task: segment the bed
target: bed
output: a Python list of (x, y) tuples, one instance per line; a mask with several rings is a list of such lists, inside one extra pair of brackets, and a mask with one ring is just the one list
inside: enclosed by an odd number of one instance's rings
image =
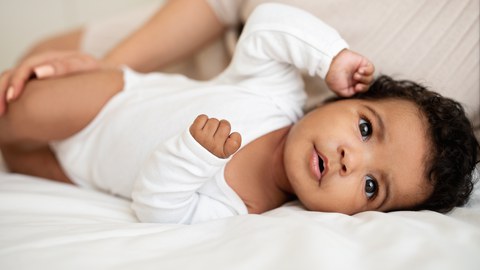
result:
[[(480, 184), (476, 184), (473, 196), (467, 206), (457, 208), (445, 215), (429, 211), (401, 211), (388, 213), (366, 212), (351, 216), (334, 213), (316, 213), (307, 211), (297, 202), (291, 202), (279, 208), (260, 215), (248, 215), (226, 218), (194, 225), (175, 225), (139, 223), (126, 200), (96, 191), (28, 176), (8, 173), (3, 166), (0, 170), (0, 269), (292, 269), (480, 269)], [(391, 1), (377, 0), (363, 1), (325, 0), (321, 1), (295, 1), (295, 5), (307, 8), (338, 29), (350, 43), (352, 48), (365, 53), (372, 58), (380, 72), (416, 79), (420, 78), (443, 93), (463, 102), (473, 123), (478, 127), (480, 118), (479, 75), (479, 3), (475, 0), (448, 1), (420, 0)], [(184, 73), (201, 79), (214, 75), (225, 62), (220, 57), (218, 68), (210, 64), (207, 68), (199, 62), (220, 46), (230, 46), (235, 34), (231, 35), (197, 54), (186, 66), (193, 67)], [(85, 50), (92, 52), (94, 46), (98, 55), (108, 48), (108, 41), (94, 37), (104, 29), (126, 22), (139, 21), (124, 15), (119, 18), (93, 23), (85, 41)], [(363, 21), (363, 28), (369, 28), (375, 35), (359, 34), (358, 24), (346, 24), (342, 17)], [(244, 19), (259, 1), (245, 1), (238, 16)], [(317, 79), (305, 78), (310, 90), (324, 87)], [(326, 95), (326, 90), (310, 98), (312, 103)], [(479, 180), (480, 164), (473, 175)], [(95, 41), (103, 40), (100, 47), (90, 44)], [(363, 42), (365, 35), (375, 44)]]
[(388, 213), (366, 212), (351, 216), (333, 213), (315, 213), (306, 211), (296, 202), (289, 203), (282, 207), (264, 214), (239, 216), (193, 225), (173, 225), (138, 223), (128, 201), (95, 191), (83, 189), (60, 183), (37, 179), (30, 176), (0, 173), (0, 269), (224, 269), (478, 269), (480, 262), (480, 190), (477, 186), (475, 195), (468, 206), (459, 208), (446, 215), (428, 211), (415, 212), (405, 211)]

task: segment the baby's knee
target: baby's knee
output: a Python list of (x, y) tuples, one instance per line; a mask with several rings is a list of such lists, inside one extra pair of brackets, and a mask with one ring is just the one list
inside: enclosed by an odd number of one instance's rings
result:
[(16, 100), (8, 104), (6, 114), (0, 118), (0, 143), (30, 140), (45, 142), (67, 138), (85, 127), (97, 114), (108, 100), (123, 88), (123, 73), (119, 70), (97, 70), (54, 79), (29, 81), (26, 85), (24, 90)]
[(123, 73), (119, 70), (100, 70), (87, 72), (59, 78), (44, 80), (33, 80), (28, 82), (20, 96), (14, 101), (8, 104), (6, 114), (0, 118), (0, 143), (22, 140), (37, 140), (44, 142), (66, 138), (77, 132), (90, 122), (111, 97), (123, 89)]
[(30, 142), (33, 141), (44, 141), (43, 134), (47, 133), (51, 128), (50, 123), (56, 119), (62, 117), (65, 112), (59, 111), (59, 108), (63, 107), (64, 102), (59, 96), (60, 89), (59, 88), (58, 79), (49, 79), (47, 80), (32, 80), (27, 82), (20, 96), (8, 104), (6, 114), (0, 118), (0, 143), (5, 144)]
[(40, 102), (35, 100), (35, 91), (47, 86), (47, 85), (36, 80), (27, 82), (22, 93), (18, 98), (7, 105), (7, 110), (6, 114), (0, 117), (0, 144), (9, 144), (26, 139), (28, 132), (28, 128), (36, 118), (35, 103)]

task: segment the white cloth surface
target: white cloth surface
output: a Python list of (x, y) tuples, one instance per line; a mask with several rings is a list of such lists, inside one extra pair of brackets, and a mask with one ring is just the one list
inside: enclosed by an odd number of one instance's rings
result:
[[(312, 76), (325, 77), (333, 57), (348, 46), (335, 30), (303, 10), (279, 4), (264, 4), (257, 8), (246, 25), (230, 66), (216, 78), (207, 82), (194, 81), (180, 75), (153, 74), (141, 75), (125, 69), (125, 89), (112, 98), (93, 121), (79, 133), (63, 141), (52, 143), (55, 153), (66, 173), (73, 181), (83, 186), (99, 189), (133, 199), (133, 207), (142, 221), (193, 223), (236, 214), (246, 214), (246, 207), (225, 183), (223, 169), (228, 160), (216, 158), (196, 143), (187, 130), (197, 115), (203, 114), (220, 119), (228, 119), (233, 129), (242, 135), (242, 147), (265, 134), (292, 124), (302, 117), (306, 96), (300, 70), (305, 70)], [(212, 187), (212, 180), (217, 184)], [(292, 20), (285, 21), (286, 16)]]
[(241, 8), (245, 1), (243, 0), (206, 0), (212, 9), (219, 20), (224, 24), (228, 26), (237, 26), (240, 22), (240, 14)]
[(248, 215), (236, 216), (194, 225), (176, 225), (145, 223), (138, 223), (128, 201), (95, 191), (21, 175), (0, 173), (0, 269), (45, 269), (54, 270), (77, 269), (143, 269), (222, 269), (269, 269), (282, 270), (299, 269), (380, 270), (389, 269), (449, 270), (453, 269), (476, 270), (480, 264), (480, 193), (475, 193), (476, 203), (468, 207), (458, 208), (448, 215), (428, 211), (416, 212), (405, 211), (388, 213), (366, 212), (351, 216), (341, 214), (308, 212), (295, 202), (261, 215)]

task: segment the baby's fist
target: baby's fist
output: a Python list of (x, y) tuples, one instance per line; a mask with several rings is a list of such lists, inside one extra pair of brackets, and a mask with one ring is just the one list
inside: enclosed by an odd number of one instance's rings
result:
[(240, 148), (241, 144), (241, 135), (237, 132), (230, 133), (231, 129), (230, 123), (226, 120), (219, 120), (214, 118), (210, 118), (204, 114), (197, 116), (197, 117), (192, 124), (189, 129), (192, 136), (197, 142), (214, 155), (220, 158), (228, 158)]
[(373, 64), (365, 57), (348, 49), (344, 49), (334, 58), (330, 66), (330, 68), (326, 76), (325, 81), (330, 89), (338, 95), (340, 96), (347, 97), (351, 96), (358, 92), (362, 92), (367, 91), (370, 84), (372, 83), (375, 69)]

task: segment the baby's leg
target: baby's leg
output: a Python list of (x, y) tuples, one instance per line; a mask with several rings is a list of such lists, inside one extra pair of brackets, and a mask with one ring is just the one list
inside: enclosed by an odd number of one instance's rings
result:
[(123, 77), (120, 70), (106, 70), (75, 75), (62, 78), (47, 80), (35, 80), (28, 83), (22, 95), (19, 99), (8, 105), (7, 115), (0, 117), (0, 147), (8, 167), (13, 171), (68, 182), (67, 178), (61, 169), (54, 155), (48, 147), (50, 141), (64, 139), (76, 133), (86, 126), (98, 113), (108, 100), (123, 88)]
[(7, 115), (0, 117), (0, 144), (35, 143), (45, 144), (51, 141), (64, 139), (76, 133), (86, 126), (97, 114), (109, 99), (123, 88), (123, 78), (121, 70), (104, 70), (94, 72), (84, 73), (56, 79), (44, 80), (34, 80), (28, 83), (20, 98), (8, 105)]
[(48, 145), (38, 146), (34, 149), (24, 149), (15, 145), (0, 145), (1, 153), (8, 168), (12, 172), (19, 173), (41, 177), (47, 179), (73, 184), (73, 183), (64, 172), (54, 154)]

